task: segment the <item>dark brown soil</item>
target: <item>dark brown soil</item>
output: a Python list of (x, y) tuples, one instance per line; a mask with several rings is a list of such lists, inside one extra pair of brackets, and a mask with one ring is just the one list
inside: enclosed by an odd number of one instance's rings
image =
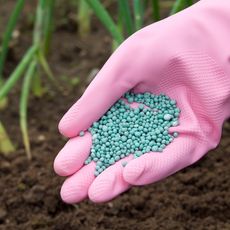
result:
[[(98, 205), (85, 201), (74, 206), (65, 204), (60, 200), (59, 192), (63, 179), (54, 174), (52, 166), (53, 160), (65, 141), (58, 133), (57, 128), (58, 121), (66, 110), (82, 93), (87, 83), (87, 77), (93, 68), (100, 68), (110, 54), (111, 40), (99, 24), (94, 23), (92, 33), (85, 41), (80, 41), (76, 34), (77, 27), (69, 18), (66, 22), (59, 22), (56, 29), (50, 57), (50, 62), (56, 76), (62, 79), (80, 77), (80, 84), (73, 87), (67, 86), (68, 90), (61, 94), (49, 87), (49, 92), (42, 99), (32, 98), (30, 102), (29, 113), (30, 134), (33, 154), (32, 162), (28, 162), (25, 155), (18, 126), (18, 104), (19, 88), (15, 89), (9, 99), (9, 105), (7, 109), (0, 112), (0, 118), (4, 123), (17, 146), (17, 151), (8, 157), (0, 155), (0, 230), (15, 230), (45, 229), (67, 230), (76, 229), (80, 230), (125, 229), (139, 230), (152, 229), (162, 230), (175, 229), (230, 230), (230, 122), (226, 123), (224, 128), (221, 142), (218, 148), (212, 151), (196, 164), (162, 181), (152, 185), (134, 188), (109, 203)], [(11, 50), (11, 54), (8, 60), (6, 73), (10, 72), (20, 59), (22, 54), (29, 45), (31, 36), (28, 23), (23, 22), (20, 28), (21, 34), (18, 40)], [(7, 7), (0, 8), (0, 13), (9, 12), (14, 1), (8, 1)], [(60, 13), (70, 15), (68, 10)], [(26, 10), (30, 10), (29, 5)]]

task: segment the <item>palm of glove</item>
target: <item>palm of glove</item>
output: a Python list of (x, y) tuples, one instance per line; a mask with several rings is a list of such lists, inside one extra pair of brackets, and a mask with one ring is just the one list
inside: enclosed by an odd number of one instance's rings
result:
[[(220, 105), (224, 106), (226, 99), (226, 95), (229, 95), (229, 85), (224, 84), (225, 75), (212, 58), (199, 50), (200, 43), (191, 45), (188, 36), (182, 36), (179, 31), (186, 28), (190, 21), (181, 24), (181, 14), (173, 19), (167, 19), (159, 23), (151, 25), (138, 32), (125, 41), (110, 58), (106, 63), (80, 99), (76, 102), (64, 116), (59, 125), (61, 133), (71, 138), (57, 156), (54, 163), (55, 172), (61, 176), (69, 176), (64, 183), (61, 190), (62, 199), (68, 203), (76, 203), (88, 197), (95, 202), (103, 202), (112, 199), (129, 188), (133, 185), (142, 185), (152, 183), (160, 180), (197, 161), (210, 149), (215, 147), (219, 142), (222, 124), (226, 116), (226, 111), (220, 111)], [(100, 118), (110, 107), (113, 103), (129, 90), (136, 92), (150, 92), (154, 94), (163, 93), (176, 100), (181, 112), (179, 126), (170, 128), (170, 132), (179, 132), (180, 136), (167, 146), (162, 153), (147, 153), (135, 159), (131, 156), (127, 157), (128, 164), (124, 167), (119, 161), (108, 168), (97, 177), (94, 176), (95, 165), (94, 161), (87, 165), (83, 165), (89, 154), (92, 143), (91, 134), (87, 132), (83, 137), (76, 136), (80, 131), (89, 128), (92, 123)], [(219, 84), (215, 79), (223, 79)], [(166, 41), (170, 38), (170, 46)], [(171, 34), (172, 26), (175, 31)]]

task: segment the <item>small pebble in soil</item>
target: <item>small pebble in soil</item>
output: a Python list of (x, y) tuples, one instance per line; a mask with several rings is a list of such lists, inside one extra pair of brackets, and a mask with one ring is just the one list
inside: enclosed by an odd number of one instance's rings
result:
[[(129, 92), (124, 95), (124, 97), (119, 100), (96, 122), (88, 129), (92, 136), (93, 141), (89, 157), (86, 159), (85, 164), (88, 164), (92, 161), (96, 162), (96, 168), (94, 174), (96, 177), (111, 165), (133, 153), (133, 158), (137, 158), (148, 152), (161, 152), (180, 134), (177, 132), (169, 133), (169, 128), (179, 125), (179, 120), (180, 109), (176, 107), (176, 102), (164, 94), (156, 95), (150, 93), (136, 94)], [(124, 161), (120, 163), (124, 168), (128, 162)], [(79, 136), (84, 136), (85, 132), (81, 130)], [(138, 103), (136, 105), (132, 103)]]
[(0, 222), (3, 221), (4, 221), (5, 217), (6, 219), (7, 214), (6, 210), (1, 207), (0, 208)]

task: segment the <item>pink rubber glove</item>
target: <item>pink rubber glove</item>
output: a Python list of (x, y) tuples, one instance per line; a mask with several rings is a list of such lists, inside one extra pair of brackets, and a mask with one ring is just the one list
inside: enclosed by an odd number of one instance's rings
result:
[[(61, 190), (61, 198), (68, 203), (76, 203), (88, 197), (95, 202), (102, 202), (110, 200), (128, 189), (133, 185), (144, 185), (158, 181), (197, 161), (209, 151), (217, 146), (220, 140), (223, 121), (230, 116), (230, 0), (203, 0), (193, 6), (175, 15), (146, 27), (128, 38), (114, 53), (105, 64), (83, 95), (69, 110), (62, 119), (59, 125), (60, 132), (64, 135), (71, 138), (55, 159), (54, 166), (55, 172), (61, 176), (69, 176), (64, 183)], [(80, 131), (89, 128), (93, 122), (99, 119), (123, 94), (130, 90), (137, 92), (151, 92), (155, 94), (164, 93), (177, 101), (177, 105), (181, 110), (180, 125), (169, 130), (180, 132), (179, 136), (160, 153), (147, 153), (134, 160), (131, 154), (128, 158), (128, 163), (124, 168), (119, 161), (108, 168), (97, 177), (94, 177), (95, 163), (84, 166), (84, 162), (90, 153), (91, 141), (91, 136), (89, 132), (83, 137), (77, 136)]]

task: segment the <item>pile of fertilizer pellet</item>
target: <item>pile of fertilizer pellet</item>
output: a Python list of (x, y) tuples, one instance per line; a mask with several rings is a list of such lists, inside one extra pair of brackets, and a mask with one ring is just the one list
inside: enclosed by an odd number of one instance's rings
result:
[[(179, 123), (178, 121), (180, 110), (176, 105), (176, 101), (163, 94), (158, 95), (154, 95), (150, 93), (138, 94), (130, 93), (126, 93), (123, 98), (117, 101), (106, 113), (103, 117), (102, 117), (87, 130), (92, 134), (93, 142), (91, 149), (90, 155), (84, 164), (88, 164), (92, 161), (96, 162), (95, 176), (97, 176), (108, 167), (123, 158), (131, 154), (136, 158), (148, 152), (162, 152), (165, 147), (172, 142), (174, 138), (178, 136), (177, 132), (169, 134), (168, 129), (173, 126), (177, 126)], [(134, 108), (129, 105), (135, 102), (138, 103)], [(84, 131), (80, 132), (80, 136), (84, 136)], [(125, 166), (126, 162), (122, 162), (123, 166)]]

